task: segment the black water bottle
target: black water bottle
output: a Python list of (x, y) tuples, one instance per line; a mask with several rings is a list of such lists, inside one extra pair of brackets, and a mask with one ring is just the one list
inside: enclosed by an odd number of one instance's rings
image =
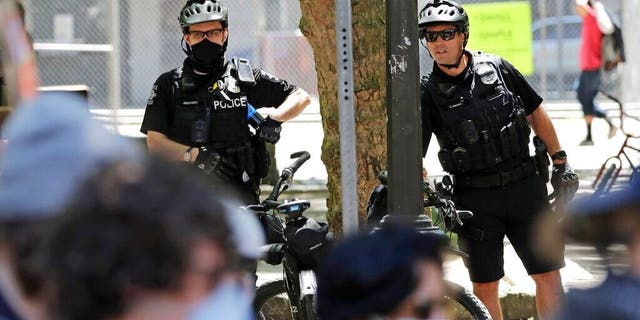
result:
[(247, 120), (252, 127), (257, 130), (264, 119), (251, 104), (248, 104)]

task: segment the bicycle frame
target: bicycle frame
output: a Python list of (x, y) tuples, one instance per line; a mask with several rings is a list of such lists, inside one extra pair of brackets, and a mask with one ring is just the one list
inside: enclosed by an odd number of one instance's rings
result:
[(625, 138), (616, 155), (610, 157), (605, 160), (601, 166), (591, 187), (595, 189), (597, 193), (606, 192), (610, 191), (620, 174), (625, 163), (628, 164), (633, 173), (640, 170), (638, 166), (634, 164), (631, 158), (627, 153), (628, 150), (632, 150), (638, 152), (640, 155), (640, 148), (630, 145), (630, 140), (636, 139), (640, 138), (640, 135), (634, 135), (626, 131), (625, 132), (624, 121), (626, 117), (640, 122), (640, 118), (630, 115), (624, 111), (623, 105), (618, 99), (603, 91), (599, 91), (604, 95), (615, 102), (618, 106), (620, 114), (620, 124), (619, 129), (625, 134)]
[[(315, 319), (315, 312), (314, 305), (317, 285), (315, 271), (300, 268), (301, 263), (291, 250), (286, 243), (267, 245), (263, 250), (272, 257), (267, 256), (265, 261), (269, 260), (271, 264), (281, 264), (283, 268), (283, 278), (292, 316), (297, 320), (308, 320)], [(309, 202), (304, 200), (282, 203), (278, 201), (278, 196), (289, 187), (295, 172), (309, 157), (308, 152), (298, 152), (291, 155), (291, 158), (298, 158), (293, 164), (283, 169), (279, 180), (275, 183), (271, 194), (259, 205), (249, 206), (248, 208), (258, 212), (263, 211), (274, 210), (286, 215), (283, 227), (284, 231), (290, 226), (294, 228), (301, 228), (306, 225), (307, 219), (302, 213), (309, 207)], [(300, 221), (304, 224), (296, 224)]]
[[(285, 257), (282, 262), (283, 268), (283, 278), (285, 282), (286, 290), (289, 297), (291, 311), (295, 319), (306, 320), (310, 320), (316, 317), (310, 318), (307, 316), (315, 312), (313, 308), (317, 287), (315, 271), (309, 270), (300, 270), (298, 267), (298, 261), (290, 254), (285, 252)], [(312, 310), (308, 310), (310, 306)]]

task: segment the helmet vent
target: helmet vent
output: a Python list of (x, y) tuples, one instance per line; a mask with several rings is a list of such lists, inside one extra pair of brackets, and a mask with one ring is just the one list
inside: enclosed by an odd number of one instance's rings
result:
[(450, 10), (449, 13), (450, 16), (454, 16), (455, 12), (455, 10)]
[(199, 7), (195, 7), (195, 11), (198, 15), (199, 13), (200, 15), (201, 11)]
[(208, 12), (212, 12), (213, 10), (212, 6), (210, 5), (209, 4), (206, 8), (207, 13)]

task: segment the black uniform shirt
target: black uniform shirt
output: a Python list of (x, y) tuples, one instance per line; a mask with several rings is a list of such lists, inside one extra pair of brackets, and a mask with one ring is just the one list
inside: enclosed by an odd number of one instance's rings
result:
[[(170, 138), (172, 116), (175, 108), (171, 97), (174, 78), (174, 70), (161, 74), (154, 84), (149, 98), (147, 104), (144, 117), (140, 131), (145, 134), (150, 130), (164, 134)], [(248, 102), (256, 108), (269, 107), (278, 107), (297, 87), (284, 80), (279, 79), (260, 69), (253, 69), (254, 77), (256, 81), (255, 86), (246, 86), (247, 98)], [(222, 74), (220, 72), (213, 73), (211, 77), (207, 76), (201, 76), (194, 74), (192, 76), (197, 86), (206, 85), (212, 82), (210, 78), (219, 79)], [(188, 69), (185, 63), (184, 71), (188, 73)]]
[[(501, 62), (501, 71), (509, 90), (521, 98), (527, 115), (531, 114), (535, 110), (539, 107), (543, 100), (528, 83), (523, 76), (514, 66), (504, 59), (500, 58)], [(421, 99), (422, 115), (422, 128), (423, 156), (426, 155), (432, 133), (438, 133), (442, 127), (442, 120), (435, 102), (428, 89), (422, 83), (421, 87), (422, 95)], [(439, 68), (435, 62), (431, 73), (428, 77), (434, 79), (438, 82), (447, 82), (470, 87), (473, 75), (470, 68), (473, 64), (471, 53), (465, 51), (469, 58), (469, 63), (462, 73), (454, 77), (447, 75)]]

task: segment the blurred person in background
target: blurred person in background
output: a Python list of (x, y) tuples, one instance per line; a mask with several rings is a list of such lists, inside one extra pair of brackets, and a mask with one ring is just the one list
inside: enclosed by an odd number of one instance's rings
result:
[(602, 45), (602, 41), (603, 33), (612, 33), (614, 28), (610, 20), (606, 23), (598, 23), (597, 19), (597, 15), (607, 15), (601, 2), (596, 0), (575, 0), (577, 14), (582, 17), (581, 45), (579, 51), (579, 63), (581, 71), (577, 91), (578, 100), (581, 104), (587, 129), (587, 134), (584, 140), (579, 144), (584, 146), (593, 145), (591, 127), (594, 116), (605, 120), (609, 126), (609, 138), (615, 136), (617, 130), (610, 119), (602, 109), (600, 109), (595, 100), (601, 85)]
[(318, 294), (317, 299), (319, 316), (323, 319), (341, 320), (370, 319), (444, 319), (443, 298), (445, 294), (445, 287), (443, 278), (442, 251), (446, 242), (435, 234), (420, 234), (413, 229), (390, 227), (371, 234), (364, 234), (345, 239), (337, 244), (331, 251), (319, 269), (318, 278)]
[[(251, 228), (242, 217), (237, 203), (229, 203), (226, 196), (212, 193), (207, 184), (174, 163), (152, 158), (145, 162), (121, 162), (105, 167), (86, 182), (56, 222), (47, 240), (47, 265), (51, 273), (52, 300), (50, 304), (53, 319), (192, 319), (196, 320), (215, 319), (244, 320), (253, 318), (252, 304), (253, 287), (239, 267), (240, 258), (247, 253), (238, 244), (244, 232), (255, 234), (260, 232), (257, 223)], [(253, 254), (257, 253), (260, 243), (255, 243)]]
[[(147, 144), (150, 152), (161, 154), (171, 160), (184, 162), (193, 165), (218, 182), (221, 188), (237, 189), (246, 204), (257, 204), (260, 178), (265, 177), (270, 164), (265, 142), (276, 143), (280, 138), (281, 124), (300, 114), (311, 101), (307, 92), (284, 80), (279, 79), (262, 70), (252, 68), (248, 60), (235, 57), (230, 62), (225, 56), (229, 40), (229, 18), (228, 7), (216, 0), (188, 0), (180, 11), (178, 20), (183, 33), (183, 49), (187, 56), (182, 67), (164, 73), (156, 80), (146, 106), (141, 132), (147, 135)], [(248, 118), (248, 111), (254, 112), (253, 108), (274, 107), (275, 111), (264, 120), (256, 120), (256, 115)], [(250, 122), (256, 131), (254, 136), (249, 127)]]
[(606, 254), (606, 248), (617, 243), (627, 246), (627, 258), (628, 264), (626, 270), (617, 273), (609, 269), (606, 278), (603, 283), (595, 287), (583, 289), (573, 288), (568, 291), (562, 312), (558, 318), (563, 320), (576, 319), (588, 320), (605, 319), (625, 320), (640, 319), (640, 304), (638, 303), (640, 295), (640, 182), (636, 179), (624, 189), (611, 192), (599, 197), (587, 197), (576, 201), (568, 211), (565, 226), (569, 236), (584, 243), (592, 244), (602, 252)]

